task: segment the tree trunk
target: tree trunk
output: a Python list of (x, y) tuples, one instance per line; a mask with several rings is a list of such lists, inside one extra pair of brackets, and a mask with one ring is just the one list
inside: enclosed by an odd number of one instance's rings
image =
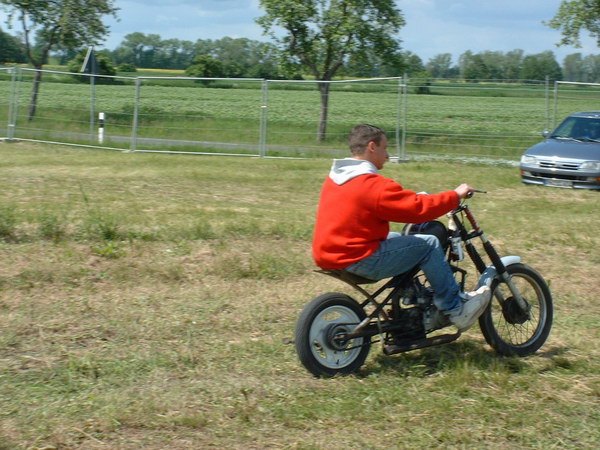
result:
[(32, 95), (30, 105), (29, 103), (28, 121), (32, 121), (36, 113), (37, 103), (38, 94), (42, 76), (41, 70), (36, 70), (34, 79)]
[(318, 87), (320, 92), (321, 102), (321, 107), (319, 123), (317, 137), (317, 142), (324, 142), (327, 132), (328, 110), (330, 83), (319, 83)]

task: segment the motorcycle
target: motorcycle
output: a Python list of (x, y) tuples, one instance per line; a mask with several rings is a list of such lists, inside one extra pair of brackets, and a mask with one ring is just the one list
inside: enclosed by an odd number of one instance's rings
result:
[[(420, 269), (416, 267), (410, 271), (382, 281), (382, 285), (372, 292), (362, 286), (379, 282), (367, 279), (343, 270), (317, 270), (351, 286), (363, 299), (357, 300), (343, 293), (327, 293), (314, 298), (302, 311), (297, 321), (295, 335), (295, 346), (298, 357), (307, 370), (317, 377), (329, 377), (353, 373), (363, 365), (373, 344), (381, 342), (384, 355), (392, 355), (452, 342), (461, 337), (461, 332), (449, 333), (439, 331), (451, 325), (449, 319), (436, 308), (433, 302), (433, 291)], [(526, 356), (535, 353), (549, 337), (553, 319), (553, 304), (549, 286), (541, 275), (514, 255), (501, 257), (478, 224), (466, 201), (448, 214), (448, 226), (439, 221), (405, 225), (403, 234), (435, 234), (443, 246), (457, 282), (464, 293), (468, 271), (458, 266), (467, 254), (479, 274), (478, 287), (486, 285), (492, 289), (492, 300), (478, 320), (481, 331), (487, 343), (500, 355)], [(474, 243), (478, 239), (491, 264), (485, 263), (481, 252)]]

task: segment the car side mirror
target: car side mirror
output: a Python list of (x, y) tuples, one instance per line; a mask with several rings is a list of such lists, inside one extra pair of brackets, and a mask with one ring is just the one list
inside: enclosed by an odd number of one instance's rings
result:
[(546, 129), (542, 131), (542, 137), (544, 138), (548, 138), (550, 135), (550, 131)]

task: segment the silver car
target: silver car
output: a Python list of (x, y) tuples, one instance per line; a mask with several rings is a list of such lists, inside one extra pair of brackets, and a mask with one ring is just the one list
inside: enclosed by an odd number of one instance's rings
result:
[(546, 130), (543, 134), (546, 139), (528, 149), (521, 158), (520, 165), (521, 178), (524, 183), (566, 188), (583, 188), (600, 190), (600, 111), (578, 112), (569, 116), (551, 133)]

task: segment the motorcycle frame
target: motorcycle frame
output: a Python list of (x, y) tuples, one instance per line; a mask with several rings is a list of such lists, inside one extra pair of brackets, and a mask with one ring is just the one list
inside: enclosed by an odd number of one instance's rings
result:
[[(395, 299), (399, 299), (404, 290), (408, 288), (412, 280), (420, 270), (417, 266), (408, 272), (397, 275), (391, 278), (375, 291), (371, 293), (361, 287), (360, 284), (374, 283), (377, 281), (365, 279), (344, 270), (319, 270), (318, 272), (331, 276), (346, 283), (359, 292), (366, 298), (360, 304), (361, 308), (365, 309), (367, 305), (371, 304), (374, 309), (354, 328), (352, 332), (344, 334), (343, 339), (346, 340), (363, 337), (370, 337), (390, 331), (394, 331), (398, 326), (394, 327), (394, 321), (385, 310), (391, 303)], [(377, 299), (382, 293), (388, 289), (392, 289), (383, 300), (379, 301)]]
[[(528, 313), (529, 307), (516, 286), (512, 281), (506, 267), (521, 260), (515, 256), (501, 257), (478, 224), (467, 204), (463, 203), (448, 214), (457, 228), (447, 238), (459, 237), (464, 245), (466, 252), (480, 274), (479, 284), (490, 284), (494, 278), (506, 283), (521, 309)], [(399, 299), (402, 294), (420, 270), (417, 266), (410, 271), (393, 277), (372, 293), (362, 288), (360, 284), (374, 283), (376, 281), (365, 279), (344, 270), (319, 270), (318, 272), (326, 274), (344, 282), (362, 294), (366, 299), (359, 304), (364, 309), (370, 303), (374, 308), (352, 331), (337, 337), (341, 340), (348, 340), (356, 338), (370, 338), (379, 334), (383, 343), (383, 333), (395, 330), (398, 326), (394, 327), (394, 321), (385, 310), (394, 299)], [(472, 241), (476, 238), (480, 239), (484, 250), (492, 264), (486, 265), (481, 255)], [(449, 249), (447, 259), (453, 271), (461, 273), (462, 277), (460, 284), (463, 290), (466, 271), (452, 264), (452, 258)], [(506, 301), (500, 291), (496, 289), (494, 296), (502, 307)], [(461, 217), (462, 213), (466, 217), (473, 230), (468, 231)], [(378, 297), (387, 289), (392, 289), (382, 301), (378, 301)], [(374, 342), (369, 342), (362, 345), (369, 345)]]

